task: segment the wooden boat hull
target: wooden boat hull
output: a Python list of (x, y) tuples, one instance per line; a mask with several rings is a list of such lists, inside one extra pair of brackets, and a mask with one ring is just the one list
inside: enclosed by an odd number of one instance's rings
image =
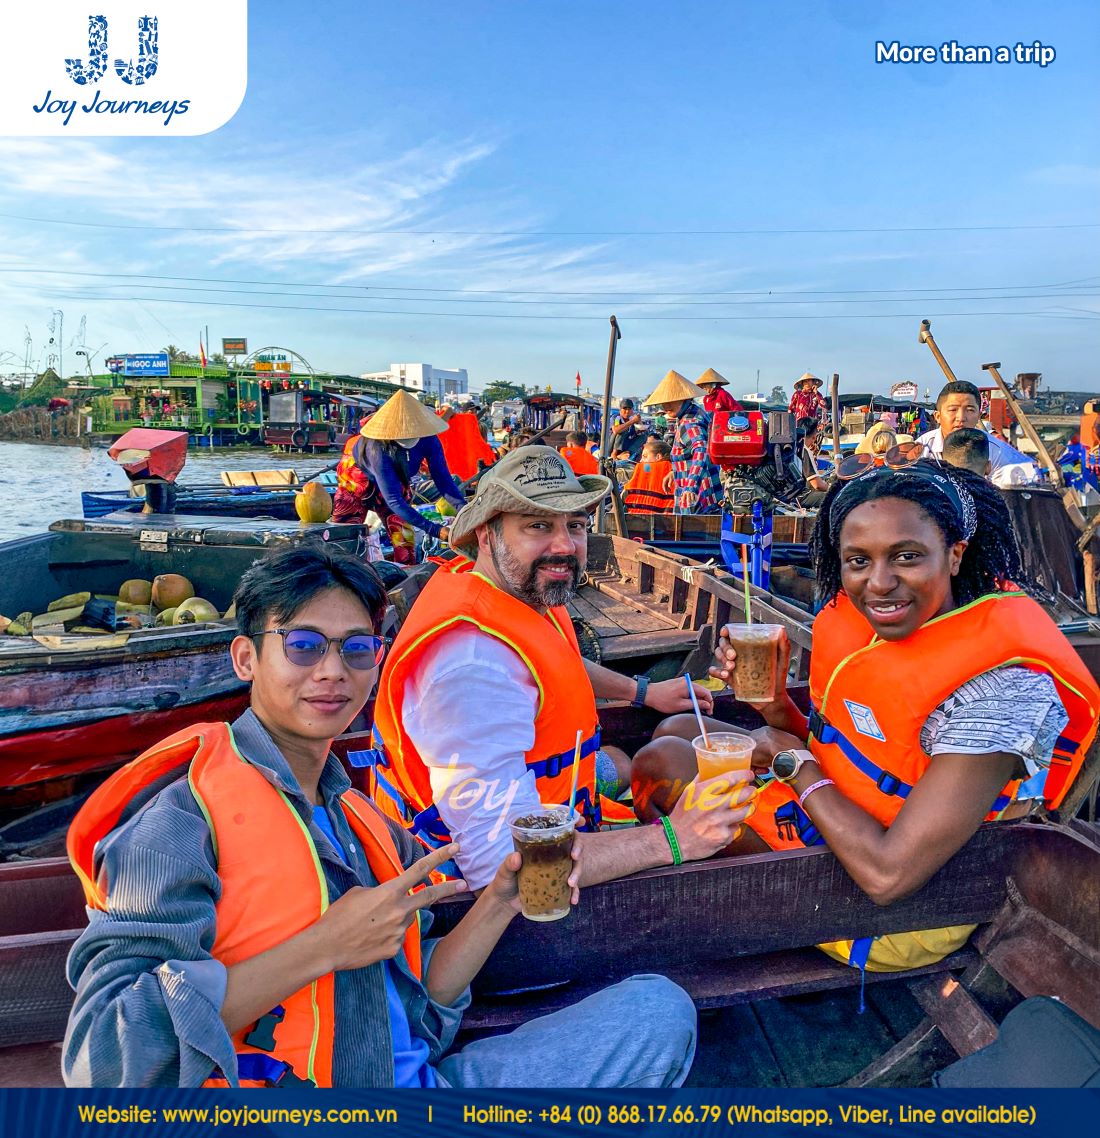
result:
[[(117, 753), (123, 758), (160, 736), (163, 723), (200, 718), (203, 705), (241, 695), (245, 687), (233, 672), (227, 649), (236, 632), (235, 623), (215, 623), (134, 631), (121, 644), (114, 636), (63, 637), (61, 645), (46, 638), (0, 636), (0, 788), (25, 785), (43, 778), (68, 777), (100, 766), (111, 759), (110, 735), (127, 740)], [(241, 574), (267, 547), (300, 534), (302, 526), (254, 519), (219, 519), (150, 515), (56, 524), (49, 533), (0, 545), (0, 612), (44, 611), (53, 598), (76, 591), (111, 594), (128, 578), (150, 579), (164, 572), (181, 573), (221, 611), (228, 607)], [(311, 526), (324, 539), (355, 547), (360, 526)]]
[[(200, 515), (206, 517), (268, 517), (280, 520), (294, 520), (296, 516), (293, 491), (274, 491), (261, 488), (250, 490), (244, 488), (212, 493), (191, 493), (181, 488), (173, 508), (176, 515)], [(90, 519), (101, 518), (115, 512), (140, 513), (144, 505), (143, 500), (132, 498), (127, 491), (115, 491), (81, 492), (82, 517)]]
[(95, 771), (112, 769), (130, 760), (171, 733), (200, 721), (233, 720), (248, 706), (247, 687), (238, 683), (233, 688), (201, 701), (192, 701), (162, 710), (141, 711), (108, 717), (91, 718), (85, 722), (49, 729), (37, 730), (0, 738), (0, 787), (9, 790), (33, 785), (48, 780), (74, 777)]
[[(475, 1001), (463, 1020), (466, 1029), (500, 1028), (577, 1000), (589, 991), (639, 971), (660, 971), (681, 983), (703, 1008), (858, 985), (860, 975), (808, 947), (818, 941), (964, 923), (982, 925), (971, 945), (943, 964), (906, 975), (982, 966), (996, 971), (1019, 995), (1054, 994), (1090, 1022), (1100, 1025), (1100, 834), (1095, 827), (1024, 823), (988, 824), (917, 893), (886, 908), (872, 904), (826, 848), (713, 860), (646, 872), (586, 889), (576, 910), (564, 921), (540, 925), (516, 919), (493, 951), (475, 986)], [(61, 1039), (72, 995), (63, 975), (66, 952), (86, 922), (80, 888), (65, 859), (0, 865), (0, 1047)], [(433, 935), (442, 935), (461, 920), (472, 900), (458, 896), (435, 905)], [(868, 973), (870, 984), (896, 977)], [(529, 990), (548, 983), (553, 989), (536, 993)], [(527, 989), (527, 996), (502, 994)]]

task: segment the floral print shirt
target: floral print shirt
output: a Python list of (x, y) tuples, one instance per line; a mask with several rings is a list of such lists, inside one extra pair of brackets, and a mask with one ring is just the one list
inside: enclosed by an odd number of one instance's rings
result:
[(688, 401), (675, 420), (675, 433), (671, 451), (675, 501), (674, 511), (678, 514), (704, 514), (717, 512), (721, 506), (723, 495), (718, 469), (707, 456), (707, 446), (710, 418), (694, 401)]
[(816, 389), (810, 387), (796, 390), (792, 396), (789, 405), (789, 410), (794, 417), (796, 423), (800, 418), (813, 418), (823, 422), (826, 417), (826, 402)]

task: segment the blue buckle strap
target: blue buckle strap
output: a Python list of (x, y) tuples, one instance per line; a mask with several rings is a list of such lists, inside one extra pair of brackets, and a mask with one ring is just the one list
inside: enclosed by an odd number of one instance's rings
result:
[(238, 1081), (262, 1082), (269, 1087), (283, 1089), (313, 1087), (317, 1086), (312, 1080), (298, 1076), (288, 1062), (274, 1059), (271, 1055), (252, 1053), (237, 1053)]
[(880, 791), (885, 795), (906, 798), (912, 789), (911, 785), (904, 782), (869, 759), (832, 725), (828, 723), (816, 708), (812, 708), (809, 719), (809, 730), (823, 745), (835, 745), (858, 770), (873, 781)]
[(442, 819), (435, 804), (431, 803), (428, 807), (414, 815), (409, 824), (409, 830), (431, 847), (436, 848), (449, 844), (452, 839), (450, 833)]
[[(811, 708), (808, 720), (810, 733), (824, 745), (835, 745), (858, 770), (873, 781), (878, 789), (887, 796), (895, 796), (906, 799), (913, 788), (911, 784), (905, 783), (890, 772), (880, 767), (864, 755), (843, 735), (833, 726), (827, 722), (816, 708)], [(991, 805), (989, 813), (1000, 813), (1012, 800), (1002, 793)]]
[(823, 844), (824, 840), (808, 815), (795, 801), (787, 801), (777, 808), (774, 813), (776, 828), (784, 839), (788, 841), (792, 840), (797, 836), (804, 846), (809, 846)]
[(373, 747), (366, 749), (347, 752), (347, 760), (350, 765), (357, 768), (389, 766), (384, 741), (376, 724), (372, 724), (371, 732)]
[(858, 1013), (862, 1015), (865, 1011), (865, 988), (867, 963), (873, 942), (877, 938), (871, 937), (863, 937), (853, 939), (849, 957), (849, 966), (858, 968), (861, 974)]
[(580, 828), (592, 831), (598, 830), (602, 821), (598, 795), (591, 796), (587, 787), (578, 787), (575, 804), (580, 810), (586, 823)]
[[(555, 778), (564, 770), (572, 766), (575, 749), (571, 748), (566, 751), (549, 756), (545, 759), (528, 761), (527, 767), (534, 775), (536, 779), (544, 777)], [(582, 742), (581, 751), (582, 758), (595, 753), (599, 749), (601, 734), (598, 726), (595, 733), (590, 737)]]
[(244, 1039), (245, 1044), (266, 1052), (273, 1052), (275, 1048), (274, 1032), (285, 1016), (285, 1009), (282, 1005), (278, 1005), (269, 1012), (259, 1018)]

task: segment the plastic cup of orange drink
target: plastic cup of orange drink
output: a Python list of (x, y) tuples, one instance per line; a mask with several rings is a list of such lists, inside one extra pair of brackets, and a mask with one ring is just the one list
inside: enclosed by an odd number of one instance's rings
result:
[(755, 740), (752, 736), (741, 732), (708, 732), (707, 737), (697, 736), (692, 743), (697, 761), (699, 782), (733, 771), (750, 769)]

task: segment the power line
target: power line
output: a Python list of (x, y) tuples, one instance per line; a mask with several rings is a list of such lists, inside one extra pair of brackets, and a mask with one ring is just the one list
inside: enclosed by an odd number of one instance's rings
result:
[[(879, 304), (899, 303), (908, 298), (864, 297), (850, 299), (826, 299), (818, 298), (799, 300), (768, 299), (665, 301), (648, 300), (618, 301), (616, 307), (663, 307), (736, 306), (740, 307), (761, 306)], [(262, 289), (249, 292), (218, 288), (144, 284), (145, 289), (236, 296), (266, 296), (294, 298), (343, 299), (338, 295), (322, 293), (278, 292)], [(601, 303), (594, 300), (490, 299), (435, 297), (430, 302), (447, 304), (593, 306)], [(1084, 298), (1100, 296), (1100, 291), (1076, 291), (1006, 294), (985, 297), (971, 296), (936, 296), (928, 298), (936, 302), (970, 301), (975, 302), (1017, 299), (1042, 299), (1063, 297)], [(370, 302), (379, 301), (414, 302), (414, 298), (386, 295), (356, 298)], [(122, 288), (130, 286), (120, 283), (106, 288)], [(111, 296), (102, 294), (102, 299), (111, 300)]]
[[(669, 290), (649, 292), (629, 290), (601, 292), (568, 291), (449, 289), (440, 287), (385, 285), (350, 285), (338, 283), (249, 280), (132, 273), (111, 273), (75, 270), (53, 270), (18, 267), (0, 267), (0, 273), (10, 273), (102, 278), (119, 282), (118, 287), (130, 287), (123, 281), (177, 281), (198, 284), (266, 286), (258, 295), (324, 295), (270, 292), (271, 288), (341, 289), (362, 292), (385, 290), (389, 292), (448, 293), (464, 297), (473, 296), (532, 297), (589, 297), (614, 300), (618, 303), (640, 303), (689, 304), (695, 301), (676, 300), (647, 302), (625, 300), (631, 296), (672, 297), (777, 297), (800, 296), (816, 297), (903, 294), (895, 299), (904, 300), (907, 294), (931, 295), (949, 291), (964, 293), (995, 292), (999, 295), (983, 299), (998, 299), (1009, 290), (1045, 290), (1028, 296), (1042, 297), (1092, 295), (1088, 293), (1049, 291), (1057, 289), (1080, 289), (1100, 280), (1100, 276), (1065, 282), (995, 286), (945, 286), (938, 288), (793, 290), (772, 289), (684, 292)], [(532, 301), (501, 300), (476, 303), (536, 303)], [(379, 296), (359, 299), (405, 300), (396, 296)], [(561, 300), (552, 303), (595, 303), (595, 301)], [(455, 303), (447, 297), (435, 297), (434, 302)], [(220, 291), (216, 289), (197, 289), (189, 291)], [(856, 301), (834, 301), (831, 303), (856, 303)], [(974, 296), (960, 299), (982, 299)], [(145, 285), (150, 288), (167, 286)]]
[(1037, 231), (1099, 229), (1100, 223), (981, 225), (975, 226), (846, 227), (822, 228), (694, 229), (662, 230), (462, 230), (394, 228), (380, 229), (323, 229), (275, 227), (142, 225), (83, 221), (12, 214), (0, 212), (0, 218), (25, 222), (111, 230), (163, 232), (226, 233), (234, 234), (263, 233), (297, 235), (510, 237), (691, 237), (856, 234)]
[[(97, 301), (116, 303), (122, 301), (210, 306), (214, 302), (220, 307), (282, 311), (320, 312), (333, 314), (417, 316), (475, 319), (562, 321), (604, 321), (606, 316), (538, 314), (449, 312), (325, 307), (321, 306), (292, 306), (221, 301), (215, 302), (166, 297), (106, 297), (93, 295), (66, 293), (64, 299)], [(1055, 310), (1033, 311), (946, 312), (886, 313), (846, 313), (783, 315), (756, 314), (739, 316), (720, 315), (694, 316), (633, 316), (632, 322), (710, 321), (715, 322), (766, 320), (906, 319), (918, 319), (932, 317), (1036, 316), (1068, 320), (1086, 320), (1090, 318), (1068, 316)]]

